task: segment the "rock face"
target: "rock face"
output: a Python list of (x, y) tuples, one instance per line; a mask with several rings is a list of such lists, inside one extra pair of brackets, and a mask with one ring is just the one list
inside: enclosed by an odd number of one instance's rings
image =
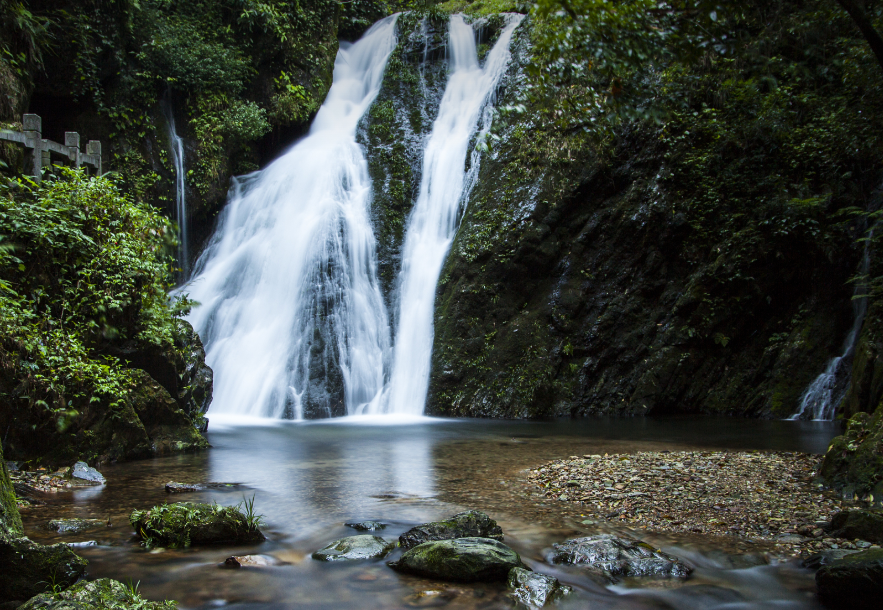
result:
[(406, 550), (428, 541), (446, 540), (469, 537), (488, 538), (498, 540), (503, 540), (503, 532), (496, 522), (486, 514), (480, 511), (470, 510), (455, 515), (444, 521), (426, 523), (408, 530), (399, 537), (399, 546)]
[(84, 581), (56, 595), (47, 593), (36, 596), (20, 607), (19, 610), (173, 610), (177, 606), (172, 602), (151, 602), (144, 600), (129, 590), (123, 583), (106, 578), (90, 582)]
[(554, 577), (520, 568), (513, 568), (508, 574), (508, 585), (512, 591), (513, 598), (531, 608), (540, 608), (547, 604), (567, 595), (573, 591), (569, 586), (563, 585)]
[(84, 575), (87, 562), (76, 555), (64, 544), (45, 546), (33, 542), (24, 536), (16, 538), (0, 538), (0, 564), (3, 568), (0, 578), (0, 600), (26, 600), (48, 589), (51, 582), (63, 589), (71, 585)]
[(107, 524), (103, 521), (95, 519), (58, 519), (49, 521), (48, 528), (61, 534), (74, 534), (105, 527)]
[(611, 535), (604, 534), (568, 540), (561, 544), (553, 544), (553, 550), (548, 559), (552, 563), (584, 566), (601, 572), (612, 577), (629, 577), (686, 578), (693, 569), (685, 565), (677, 559), (660, 551), (645, 543), (616, 537)]
[[(850, 417), (844, 434), (835, 438), (826, 453), (820, 469), (820, 474), (825, 483), (839, 492), (845, 497), (851, 499), (855, 496), (870, 500), (870, 496), (874, 496), (874, 503), (878, 506), (883, 505), (883, 409), (879, 405), (873, 413), (858, 412)], [(883, 357), (877, 366), (883, 367)]]
[(420, 576), (458, 582), (489, 582), (505, 580), (512, 568), (524, 568), (521, 558), (515, 551), (498, 541), (488, 538), (469, 537), (456, 539), (427, 542), (418, 545), (404, 553), (399, 560), (388, 564), (396, 570)]
[(878, 608), (883, 597), (883, 549), (871, 549), (863, 552), (851, 554), (822, 567), (816, 574), (816, 580), (820, 597), (827, 606), (833, 608), (848, 608), (863, 609)]
[(186, 547), (192, 545), (218, 544), (222, 543), (235, 544), (257, 543), (265, 539), (254, 521), (250, 521), (237, 507), (223, 507), (219, 505), (186, 502), (156, 506), (147, 511), (135, 510), (130, 516), (130, 521), (137, 535), (142, 538), (146, 546)]
[(831, 537), (863, 540), (879, 544), (883, 543), (883, 514), (879, 511), (857, 509), (842, 511), (833, 516), (831, 523)]
[(340, 539), (333, 542), (312, 554), (312, 559), (323, 561), (346, 561), (384, 558), (396, 545), (379, 537), (371, 535), (358, 535)]

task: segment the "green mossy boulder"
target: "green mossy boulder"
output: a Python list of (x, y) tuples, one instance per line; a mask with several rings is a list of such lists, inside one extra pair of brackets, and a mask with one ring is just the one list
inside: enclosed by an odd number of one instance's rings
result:
[(26, 600), (53, 587), (65, 588), (71, 585), (84, 575), (87, 561), (77, 556), (68, 546), (61, 544), (46, 546), (38, 544), (25, 537), (1, 537), (0, 542), (0, 566), (4, 566), (0, 572), (0, 600)]
[(338, 539), (312, 554), (312, 559), (323, 561), (341, 561), (375, 559), (383, 558), (396, 546), (394, 542), (389, 542), (377, 536), (369, 535), (358, 535)]
[(816, 581), (820, 597), (827, 607), (849, 609), (880, 608), (880, 599), (883, 599), (883, 549), (871, 549), (849, 555), (822, 567), (816, 574)]
[(519, 555), (511, 548), (496, 540), (488, 538), (470, 537), (447, 540), (431, 541), (418, 545), (404, 553), (398, 561), (388, 562), (389, 566), (399, 571), (425, 577), (458, 582), (493, 582), (506, 580), (512, 568), (526, 568)]
[(883, 514), (879, 511), (858, 509), (842, 511), (833, 516), (831, 523), (831, 533), (832, 537), (863, 540), (879, 544), (883, 543)]
[(470, 510), (455, 515), (444, 521), (427, 523), (415, 527), (402, 534), (399, 538), (399, 546), (406, 550), (426, 542), (470, 537), (487, 538), (498, 540), (503, 540), (503, 532), (496, 522), (486, 514), (480, 511)]
[(75, 534), (106, 527), (107, 523), (104, 521), (96, 519), (56, 519), (48, 522), (47, 526), (50, 530), (58, 532), (60, 534)]
[(168, 610), (177, 608), (177, 603), (172, 601), (152, 602), (143, 599), (134, 591), (120, 582), (106, 578), (93, 581), (83, 581), (60, 593), (56, 594), (45, 593), (34, 597), (21, 606), (17, 610)]
[(3, 454), (2, 449), (2, 445), (0, 445), (0, 538), (16, 536), (21, 535), (23, 530), (15, 494)]
[(863, 412), (853, 415), (849, 420), (844, 434), (835, 438), (826, 453), (819, 471), (821, 479), (828, 485), (849, 499), (857, 498), (870, 500), (873, 495), (873, 504), (880, 505), (883, 500), (883, 408), (878, 407), (872, 416)]
[(184, 502), (156, 506), (147, 511), (135, 510), (130, 516), (130, 523), (146, 546), (165, 546), (174, 548), (187, 547), (193, 545), (222, 544), (245, 544), (262, 542), (265, 538), (259, 528), (260, 518), (250, 517), (240, 511), (238, 507), (226, 507), (214, 504)]
[(508, 585), (512, 592), (513, 599), (531, 608), (540, 608), (571, 593), (573, 588), (561, 584), (556, 578), (522, 568), (513, 568), (508, 574)]

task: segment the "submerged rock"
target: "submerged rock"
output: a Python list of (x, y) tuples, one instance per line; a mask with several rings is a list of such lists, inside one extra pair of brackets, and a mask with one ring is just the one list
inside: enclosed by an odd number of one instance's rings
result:
[(488, 582), (505, 580), (512, 568), (524, 568), (521, 558), (513, 549), (494, 539), (478, 537), (467, 537), (454, 539), (425, 542), (410, 549), (397, 561), (388, 563), (389, 566), (399, 571), (442, 580), (465, 582)]
[(385, 557), (395, 547), (395, 543), (388, 542), (382, 538), (371, 535), (358, 535), (338, 539), (312, 554), (312, 558), (321, 561), (339, 561), (373, 559)]
[(88, 466), (87, 462), (79, 461), (72, 466), (71, 475), (74, 483), (83, 483), (97, 485), (106, 483), (105, 477), (96, 469)]
[(175, 482), (168, 482), (165, 486), (165, 491), (168, 493), (185, 493), (202, 491), (206, 488), (200, 484), (191, 484)]
[(643, 542), (603, 534), (569, 540), (561, 544), (553, 544), (553, 550), (548, 559), (551, 563), (578, 565), (601, 571), (613, 577), (639, 577), (686, 578), (693, 570), (673, 557)]
[(369, 521), (353, 522), (349, 522), (344, 524), (345, 526), (350, 527), (359, 531), (372, 531), (381, 530), (386, 528), (386, 524), (380, 522), (367, 520)]
[(61, 544), (46, 546), (38, 544), (25, 537), (12, 538), (0, 536), (0, 600), (26, 600), (48, 589), (50, 583), (63, 588), (71, 585), (84, 575), (87, 561), (77, 556), (67, 545)]
[(510, 570), (508, 577), (508, 585), (513, 591), (513, 597), (521, 603), (533, 608), (540, 608), (548, 603), (572, 593), (571, 587), (562, 584), (555, 578), (547, 575), (516, 567)]
[(474, 510), (470, 510), (455, 515), (444, 521), (422, 524), (407, 531), (399, 537), (399, 545), (406, 550), (426, 542), (472, 537), (493, 539), (498, 541), (503, 539), (503, 532), (496, 522), (483, 512)]
[(269, 567), (281, 565), (285, 565), (285, 563), (270, 555), (247, 555), (243, 556), (229, 556), (219, 567), (231, 569), (237, 569), (243, 567)]
[(130, 521), (137, 535), (142, 538), (146, 546), (186, 547), (192, 545), (228, 543), (237, 544), (262, 542), (265, 538), (258, 528), (259, 519), (249, 518), (236, 507), (225, 507), (215, 504), (181, 502), (156, 506), (147, 511), (135, 510), (130, 516)]
[(106, 578), (93, 581), (83, 581), (60, 593), (45, 593), (32, 598), (18, 609), (20, 610), (172, 610), (177, 606), (172, 602), (150, 602), (143, 599), (123, 583)]
[(813, 570), (817, 570), (824, 566), (828, 565), (848, 555), (854, 554), (861, 551), (848, 549), (830, 549), (808, 556), (800, 562), (801, 567)]
[(107, 526), (107, 522), (96, 519), (56, 519), (48, 522), (48, 528), (61, 534), (79, 533)]
[(883, 543), (883, 512), (872, 510), (857, 509), (841, 511), (833, 516), (831, 523), (831, 537), (854, 539), (859, 539), (879, 544)]
[(883, 597), (883, 549), (871, 549), (840, 558), (823, 567), (815, 574), (820, 598), (828, 607), (845, 609), (880, 608), (880, 601)]

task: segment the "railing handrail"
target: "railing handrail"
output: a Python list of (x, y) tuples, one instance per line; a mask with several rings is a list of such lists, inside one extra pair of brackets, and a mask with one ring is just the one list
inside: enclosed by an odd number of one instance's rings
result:
[(101, 151), (101, 142), (97, 140), (91, 140), (86, 143), (86, 153), (80, 152), (80, 135), (76, 132), (65, 132), (65, 144), (60, 144), (51, 140), (42, 138), (42, 120), (40, 116), (35, 114), (24, 114), (22, 118), (22, 131), (0, 130), (0, 139), (22, 145), (27, 149), (31, 149), (31, 166), (32, 176), (39, 182), (42, 177), (42, 169), (50, 164), (50, 154), (54, 153), (66, 158), (75, 164), (78, 168), (84, 165), (93, 167), (98, 174), (102, 174)]

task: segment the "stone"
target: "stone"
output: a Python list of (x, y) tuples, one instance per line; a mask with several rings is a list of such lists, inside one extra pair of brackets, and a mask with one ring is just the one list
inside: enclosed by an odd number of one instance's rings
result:
[(45, 593), (32, 598), (19, 608), (19, 610), (172, 610), (176, 607), (173, 602), (150, 602), (143, 599), (122, 583), (108, 578), (104, 578), (94, 581), (82, 581), (68, 589), (57, 594)]
[(466, 582), (490, 582), (506, 580), (512, 568), (525, 568), (520, 557), (514, 550), (495, 539), (476, 537), (468, 537), (445, 540), (431, 541), (420, 544), (405, 552), (399, 560), (387, 564), (398, 571), (425, 577), (449, 581)]
[(512, 592), (513, 598), (525, 605), (532, 608), (540, 608), (548, 603), (572, 593), (571, 587), (561, 584), (556, 578), (526, 569), (517, 567), (511, 569), (508, 576), (508, 585)]
[(665, 553), (644, 542), (626, 539), (606, 534), (592, 536), (572, 539), (560, 544), (554, 544), (552, 552), (548, 558), (549, 562), (555, 564), (569, 564), (583, 566), (600, 571), (612, 577), (633, 577), (686, 578), (693, 570), (676, 558)]
[(472, 537), (493, 539), (499, 541), (503, 539), (503, 532), (496, 522), (486, 514), (480, 511), (470, 510), (455, 515), (448, 520), (423, 524), (408, 530), (399, 537), (399, 546), (406, 550), (426, 542)]
[(250, 519), (236, 507), (225, 507), (215, 504), (183, 502), (156, 506), (147, 511), (135, 510), (130, 516), (130, 522), (138, 536), (142, 538), (146, 546), (163, 546), (177, 548), (195, 545), (228, 543), (233, 544), (244, 544), (262, 542), (265, 538), (258, 528), (259, 519)]
[(876, 510), (855, 509), (842, 511), (834, 515), (831, 522), (831, 536), (838, 538), (859, 539), (879, 544), (883, 543), (883, 513)]
[(270, 555), (246, 555), (244, 556), (229, 556), (219, 567), (231, 569), (237, 569), (243, 567), (270, 567), (286, 564)]
[(835, 561), (841, 559), (846, 556), (859, 551), (848, 549), (828, 549), (809, 556), (804, 559), (800, 562), (801, 567), (812, 570), (817, 570), (826, 565), (829, 565)]
[(38, 544), (25, 537), (12, 538), (0, 536), (0, 600), (26, 600), (47, 590), (50, 582), (61, 588), (69, 587), (84, 575), (87, 562), (75, 554), (67, 545), (61, 544), (46, 546)]
[(165, 486), (165, 491), (168, 493), (185, 493), (202, 491), (206, 488), (199, 484), (192, 484), (173, 482), (168, 482)]
[(61, 534), (74, 534), (105, 527), (109, 524), (104, 521), (96, 519), (56, 519), (48, 522), (48, 528)]
[(370, 521), (352, 522), (345, 523), (345, 526), (350, 527), (359, 531), (372, 531), (381, 530), (386, 528), (386, 524), (380, 522), (374, 521)]
[(827, 565), (823, 565), (816, 574), (816, 581), (820, 598), (825, 604), (835, 608), (865, 609), (878, 608), (883, 597), (883, 549), (877, 548), (854, 553), (836, 560)]
[(87, 463), (82, 461), (78, 461), (74, 465), (71, 471), (71, 477), (78, 482), (83, 482), (94, 485), (104, 484), (106, 480), (100, 472), (93, 468), (89, 467)]
[(312, 554), (312, 559), (323, 561), (346, 561), (384, 558), (396, 546), (394, 542), (388, 542), (382, 538), (371, 535), (358, 535), (338, 539)]

